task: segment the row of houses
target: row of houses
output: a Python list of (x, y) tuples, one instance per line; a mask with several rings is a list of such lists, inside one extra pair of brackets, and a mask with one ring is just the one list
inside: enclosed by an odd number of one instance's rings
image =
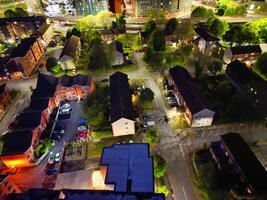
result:
[(266, 183), (267, 179), (267, 173), (265, 169), (248, 145), (240, 135), (236, 133), (229, 133), (221, 136), (221, 140), (218, 142), (212, 142), (210, 147), (210, 151), (215, 162), (220, 170), (226, 173), (234, 179), (235, 179), (236, 187), (231, 189), (231, 193), (235, 199), (252, 199), (263, 200), (267, 199)]
[(63, 76), (59, 78), (43, 74), (39, 74), (36, 89), (33, 90), (29, 107), (24, 112), (19, 115), (18, 124), (16, 130), (8, 133), (3, 137), (4, 141), (3, 149), (0, 156), (0, 160), (8, 167), (24, 167), (33, 165), (34, 158), (34, 148), (39, 142), (41, 135), (47, 124), (54, 109), (59, 106), (61, 101), (68, 100), (80, 100), (85, 99), (86, 95), (93, 90), (94, 87), (91, 76), (82, 75), (70, 76)]

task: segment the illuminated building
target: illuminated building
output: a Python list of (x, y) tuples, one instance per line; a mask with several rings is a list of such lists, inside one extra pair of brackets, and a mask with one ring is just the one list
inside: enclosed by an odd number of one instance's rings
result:
[(15, 193), (19, 193), (21, 192), (17, 186), (11, 181), (9, 180), (9, 176), (7, 175), (0, 175), (0, 199), (2, 200), (7, 199), (5, 198), (9, 195), (7, 194)]
[(135, 119), (132, 104), (127, 74), (125, 74), (121, 72), (116, 72), (110, 76), (110, 101), (111, 109), (110, 116), (113, 135), (116, 136), (128, 135), (135, 134)]
[(5, 104), (9, 101), (10, 96), (9, 95), (8, 88), (7, 90), (6, 84), (2, 84), (1, 86), (0, 84), (0, 114), (4, 112), (5, 108)]
[(184, 107), (185, 111), (184, 116), (189, 126), (193, 127), (197, 127), (210, 126), (212, 123), (215, 112), (211, 110), (209, 103), (203, 93), (193, 80), (188, 71), (184, 67), (177, 66), (169, 70), (169, 84), (173, 86), (173, 91), (177, 100), (179, 105)]
[(191, 11), (192, 1), (193, 0), (167, 0), (169, 1), (163, 0), (131, 0), (133, 11), (135, 17), (144, 17), (149, 16), (149, 14), (151, 9), (160, 10), (164, 10), (167, 15), (174, 15), (174, 17), (175, 17), (177, 13), (186, 13)]

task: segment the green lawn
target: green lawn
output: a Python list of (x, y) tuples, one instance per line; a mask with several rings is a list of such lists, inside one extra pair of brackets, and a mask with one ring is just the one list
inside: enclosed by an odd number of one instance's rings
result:
[(92, 132), (92, 135), (93, 139), (101, 139), (113, 137), (112, 130), (104, 130), (100, 131)]

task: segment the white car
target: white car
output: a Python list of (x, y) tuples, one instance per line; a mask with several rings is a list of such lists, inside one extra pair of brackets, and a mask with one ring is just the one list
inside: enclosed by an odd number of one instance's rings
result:
[(87, 129), (87, 127), (83, 125), (79, 126), (77, 128), (78, 131), (83, 131)]
[(61, 113), (66, 113), (70, 112), (70, 111), (72, 108), (70, 103), (64, 103), (60, 108)]
[(55, 162), (59, 162), (61, 158), (61, 157), (60, 153), (56, 153), (55, 158)]
[(50, 164), (54, 164), (55, 160), (54, 156), (50, 156), (48, 159), (48, 163)]

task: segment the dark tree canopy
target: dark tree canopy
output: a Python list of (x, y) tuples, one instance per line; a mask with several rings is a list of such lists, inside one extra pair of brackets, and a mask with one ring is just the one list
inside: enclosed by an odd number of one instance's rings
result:
[(8, 18), (16, 17), (16, 14), (13, 10), (9, 9), (5, 11), (4, 12), (4, 16)]
[(14, 10), (9, 9), (4, 12), (4, 16), (8, 18), (17, 17), (24, 17), (29, 16), (27, 12), (27, 10), (26, 12), (23, 8), (17, 7), (18, 8), (14, 8), (16, 9)]
[(73, 35), (78, 36), (76, 37), (81, 37), (81, 33), (80, 30), (75, 27), (73, 29), (69, 29), (66, 34), (66, 39), (68, 39)]
[(149, 41), (149, 46), (151, 46), (152, 47), (154, 51), (164, 51), (166, 47), (166, 44), (164, 35), (163, 31), (158, 28), (159, 29), (154, 30), (151, 35)]
[(214, 13), (212, 9), (208, 9), (203, 6), (199, 6), (197, 7), (192, 11), (191, 16), (193, 18), (206, 18), (213, 17), (214, 15)]
[(116, 18), (116, 22), (115, 22), (117, 26), (117, 27), (121, 32), (125, 32), (126, 30), (126, 23), (125, 16), (126, 18), (125, 13), (124, 11), (122, 14), (117, 17)]
[(143, 27), (143, 31), (149, 34), (151, 34), (157, 27), (156, 23), (153, 21), (148, 21)]
[(267, 52), (266, 52), (262, 54), (261, 54), (259, 58), (258, 58), (256, 62), (253, 66), (254, 71), (265, 80), (267, 80)]
[(178, 22), (176, 18), (171, 18), (167, 23), (165, 29), (165, 33), (167, 33), (169, 35), (173, 34), (175, 31), (178, 25)]
[(219, 19), (215, 17), (211, 17), (211, 19), (210, 17), (206, 23), (206, 27), (208, 31), (218, 37), (222, 37), (227, 30), (228, 30), (229, 26), (227, 22), (226, 21), (222, 21)]
[(49, 57), (46, 62), (46, 67), (48, 72), (49, 70), (51, 72), (53, 68), (57, 66), (58, 64), (57, 59), (54, 57)]
[(143, 102), (152, 102), (154, 99), (154, 93), (150, 88), (146, 88), (142, 90), (140, 96), (140, 100)]
[(164, 176), (166, 172), (167, 168), (167, 164), (165, 160), (165, 159), (158, 155), (154, 155), (153, 158), (154, 171), (154, 175), (156, 178), (160, 178)]

